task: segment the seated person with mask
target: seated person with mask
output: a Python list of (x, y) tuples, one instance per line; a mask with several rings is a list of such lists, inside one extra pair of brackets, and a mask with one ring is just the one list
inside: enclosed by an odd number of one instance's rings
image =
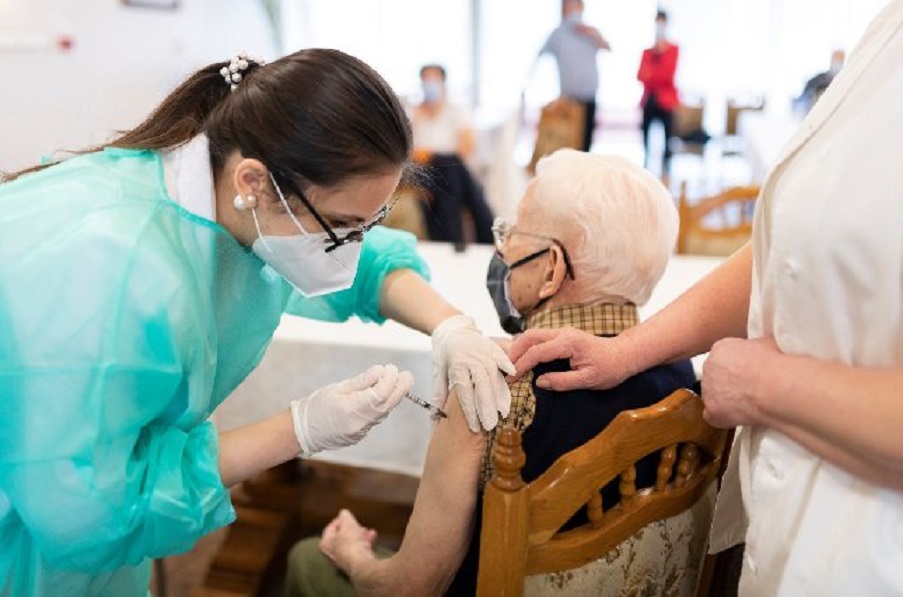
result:
[[(665, 269), (677, 238), (678, 218), (671, 195), (654, 176), (623, 158), (562, 149), (543, 159), (518, 206), (516, 223), (494, 225), (497, 251), (488, 267), (487, 286), (504, 328), (513, 334), (528, 328), (574, 327), (603, 336), (614, 336), (638, 322), (638, 306), (646, 302)], [(456, 400), (448, 400), (448, 419), (439, 420), (432, 436), (412, 515), (399, 551), (389, 557), (377, 557), (372, 547), (376, 532), (360, 525), (350, 512), (343, 510), (325, 529), (321, 538), (301, 541), (290, 555), (287, 595), (453, 595), (475, 595), (482, 489), (492, 475), (491, 451), (496, 435), (470, 433)], [(685, 360), (640, 372), (613, 389), (554, 392), (537, 387), (534, 379), (543, 373), (568, 369), (567, 360), (544, 364), (511, 385), (512, 403), (506, 422), (520, 428), (527, 462), (521, 474), (530, 483), (560, 456), (595, 437), (620, 411), (652, 405), (679, 388), (692, 387), (695, 379), (690, 362)], [(657, 455), (653, 454), (637, 466), (637, 487), (654, 485)], [(602, 490), (605, 510), (618, 501), (617, 480)], [(659, 574), (651, 581), (682, 583), (682, 579)], [(611, 574), (612, 582), (622, 582), (627, 575)], [(602, 565), (628, 567), (601, 560)], [(694, 573), (678, 569), (677, 575)]]
[(804, 114), (810, 110), (839, 73), (845, 62), (845, 51), (837, 49), (832, 52), (829, 69), (814, 76), (806, 81), (804, 88), (800, 95), (794, 98), (793, 105), (794, 109), (799, 113)]
[(424, 204), (424, 217), (429, 238), (435, 241), (462, 243), (466, 240), (462, 211), (470, 213), (473, 229), (472, 239), (479, 243), (492, 243), (492, 214), (480, 184), (474, 177), (468, 164), (473, 158), (475, 150), (475, 136), (469, 111), (465, 107), (450, 101), (447, 96), (445, 67), (436, 64), (422, 66), (420, 73), (423, 99), (411, 112), (415, 160), (428, 167), (428, 176), (423, 188), (428, 196)]

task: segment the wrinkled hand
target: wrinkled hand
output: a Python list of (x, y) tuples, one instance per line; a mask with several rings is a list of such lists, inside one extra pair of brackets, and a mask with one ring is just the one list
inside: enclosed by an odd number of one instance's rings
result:
[(752, 340), (732, 338), (721, 340), (714, 344), (703, 366), (702, 387), (702, 398), (705, 405), (704, 417), (713, 427), (730, 428), (742, 425), (755, 425), (763, 423), (763, 415), (757, 403), (759, 374), (773, 369), (772, 358), (782, 354), (771, 336)]
[(349, 510), (342, 509), (336, 517), (324, 528), (319, 544), (319, 548), (323, 554), (342, 570), (349, 574), (354, 564), (362, 559), (374, 559), (373, 545), (378, 533), (373, 529), (362, 526)]
[(612, 338), (601, 338), (574, 328), (528, 330), (515, 338), (509, 353), (516, 366), (518, 379), (541, 363), (561, 359), (569, 359), (571, 371), (544, 374), (535, 380), (538, 387), (559, 391), (567, 391), (575, 389), (605, 389), (613, 387), (639, 371), (630, 340), (623, 336)]
[(291, 410), (295, 431), (303, 456), (309, 456), (322, 450), (344, 447), (359, 442), (372, 427), (384, 419), (398, 404), (413, 385), (413, 378), (409, 372), (401, 372), (393, 365), (376, 365), (354, 378), (325, 386), (304, 398), (292, 401)]
[(450, 389), (455, 389), (469, 428), (476, 433), (481, 426), (488, 431), (497, 425), (500, 412), (503, 418), (509, 414), (511, 398), (510, 391), (502, 373), (514, 374), (514, 366), (500, 346), (483, 335), (476, 327), (472, 318), (462, 315), (457, 315), (444, 320), (432, 333), (433, 358), (432, 356), (436, 400), (440, 407), (444, 406)]

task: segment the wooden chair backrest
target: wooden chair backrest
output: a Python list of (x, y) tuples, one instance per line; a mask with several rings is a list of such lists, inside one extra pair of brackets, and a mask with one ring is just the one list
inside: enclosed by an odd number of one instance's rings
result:
[(674, 110), (674, 114), (672, 128), (672, 135), (676, 137), (680, 137), (697, 130), (703, 129), (705, 105), (701, 100), (695, 103), (682, 103)]
[(421, 203), (429, 202), (429, 197), (425, 196), (424, 191), (416, 186), (408, 183), (401, 183), (392, 200), (393, 204), (382, 223), (384, 227), (403, 230), (413, 233), (420, 240), (429, 240)]
[[(493, 456), (496, 472), (485, 490), (477, 592), (480, 597), (522, 595), (525, 576), (576, 568), (600, 557), (650, 523), (676, 515), (691, 507), (717, 478), (728, 432), (713, 428), (704, 421), (702, 400), (690, 390), (678, 390), (653, 406), (622, 412), (597, 436), (582, 446), (562, 456), (544, 473), (527, 486), (520, 473), (525, 460), (519, 431), (511, 427), (500, 428)], [(659, 450), (661, 454), (654, 487), (637, 490), (635, 482), (635, 462)], [(620, 477), (620, 503), (603, 512), (600, 490), (616, 477)], [(583, 507), (587, 506), (588, 524), (565, 531), (558, 529)]]
[[(683, 254), (689, 253), (721, 255), (727, 255), (744, 243), (751, 237), (755, 204), (760, 192), (760, 187), (756, 185), (730, 187), (715, 195), (704, 198), (691, 205), (687, 197), (686, 182), (681, 182), (678, 208), (680, 220), (677, 248), (677, 252)], [(709, 225), (714, 218), (719, 220), (719, 226)]]
[(739, 115), (744, 111), (762, 111), (765, 106), (765, 99), (764, 98), (757, 98), (756, 101), (743, 103), (733, 99), (728, 99), (726, 105), (725, 135), (731, 136), (738, 134), (738, 126)]
[(704, 155), (706, 143), (697, 138), (701, 135), (705, 135), (704, 119), (705, 105), (704, 100), (699, 100), (694, 103), (682, 103), (674, 109), (671, 136), (667, 141), (673, 154), (684, 154), (700, 156)]
[(585, 109), (583, 105), (567, 98), (559, 97), (543, 107), (541, 111), (536, 140), (532, 157), (527, 169), (531, 175), (535, 173), (535, 167), (539, 159), (557, 150), (565, 147), (579, 149), (583, 147), (583, 125)]

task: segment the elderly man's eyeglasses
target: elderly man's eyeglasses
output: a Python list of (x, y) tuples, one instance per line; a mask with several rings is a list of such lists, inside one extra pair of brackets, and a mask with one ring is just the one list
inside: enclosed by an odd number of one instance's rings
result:
[[(538, 239), (550, 242), (554, 244), (560, 248), (562, 252), (567, 274), (571, 279), (575, 279), (573, 268), (567, 251), (563, 244), (557, 239), (550, 237), (517, 230), (514, 225), (501, 218), (496, 218), (492, 226), (493, 238), (496, 250), (501, 254), (503, 247), (510, 236), (514, 234)], [(548, 248), (530, 255), (516, 263), (519, 264), (537, 257), (547, 250)], [(511, 267), (516, 266), (513, 263)]]
[(273, 182), (279, 192), (277, 177), (291, 193), (296, 196), (311, 214), (330, 239), (325, 249), (326, 253), (332, 252), (339, 247), (354, 242), (362, 242), (364, 234), (383, 221), (387, 216), (397, 199), (383, 206), (371, 220), (352, 228), (353, 229), (341, 236), (337, 234), (334, 228), (327, 223), (325, 219), (314, 207), (306, 196), (288, 177), (280, 175), (273, 175)]

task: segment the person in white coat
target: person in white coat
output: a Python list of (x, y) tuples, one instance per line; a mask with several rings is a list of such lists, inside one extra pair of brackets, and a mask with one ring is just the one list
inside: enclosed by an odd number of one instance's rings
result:
[(543, 361), (569, 357), (572, 371), (541, 376), (536, 385), (561, 390), (578, 387), (609, 387), (651, 365), (711, 351), (703, 370), (702, 393), (708, 421), (722, 427), (739, 427), (712, 534), (713, 551), (746, 541), (739, 591), (741, 595), (903, 595), (903, 204), (900, 200), (903, 127), (899, 107), (903, 91), (903, 0), (893, 0), (874, 20), (843, 70), (811, 111), (765, 181), (757, 208), (752, 241), (659, 314), (613, 339), (598, 338), (573, 330), (531, 330), (514, 341), (510, 355), (521, 374)]

